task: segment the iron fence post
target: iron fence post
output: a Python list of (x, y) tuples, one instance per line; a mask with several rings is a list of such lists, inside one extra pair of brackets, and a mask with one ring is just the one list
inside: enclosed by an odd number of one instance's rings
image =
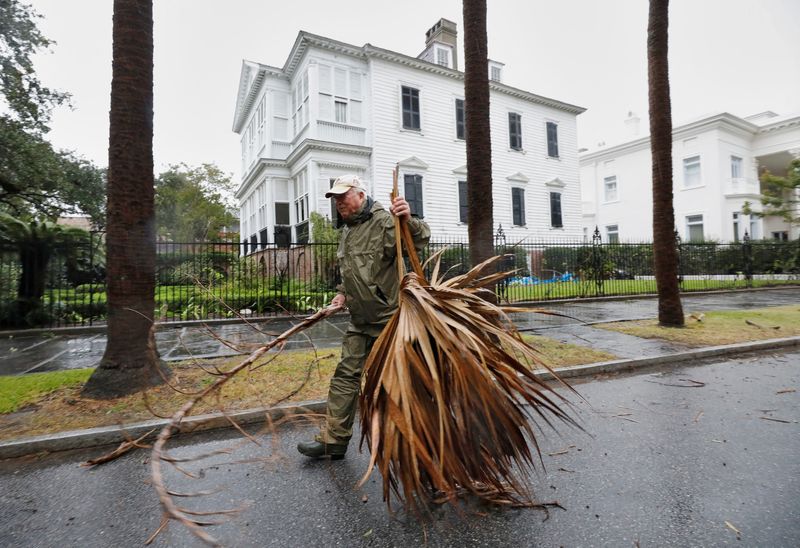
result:
[(598, 227), (596, 226), (592, 239), (592, 273), (595, 284), (597, 296), (604, 296), (603, 258), (602, 247), (602, 238)]
[(682, 240), (677, 230), (674, 230), (674, 235), (677, 252), (677, 273), (678, 283), (681, 287), (684, 279), (683, 272), (683, 245)]
[(744, 274), (747, 288), (752, 287), (753, 267), (751, 238), (747, 231), (745, 231), (742, 241), (742, 248), (744, 268)]

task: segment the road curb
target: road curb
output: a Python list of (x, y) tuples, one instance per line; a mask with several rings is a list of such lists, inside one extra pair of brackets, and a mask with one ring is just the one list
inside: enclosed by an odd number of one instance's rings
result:
[[(100, 427), (18, 439), (0, 443), (0, 459), (7, 459), (35, 453), (60, 451), (120, 443), (129, 439), (135, 439), (154, 429), (153, 436), (168, 423), (169, 419), (159, 419), (134, 424), (123, 427), (117, 426)], [(621, 372), (651, 366), (739, 354), (756, 351), (779, 349), (800, 346), (800, 336), (707, 347), (683, 352), (666, 354), (643, 358), (615, 360), (562, 368), (557, 371), (560, 378), (569, 379), (595, 375)], [(274, 421), (287, 416), (305, 413), (324, 413), (326, 401), (309, 401), (297, 404), (285, 405), (269, 408), (260, 408), (228, 413), (227, 417), (220, 413), (200, 415), (187, 418), (181, 423), (180, 434), (187, 435), (191, 433), (231, 427), (230, 418), (243, 425), (264, 422), (267, 417)], [(555, 376), (546, 370), (535, 374), (543, 380), (552, 380)]]

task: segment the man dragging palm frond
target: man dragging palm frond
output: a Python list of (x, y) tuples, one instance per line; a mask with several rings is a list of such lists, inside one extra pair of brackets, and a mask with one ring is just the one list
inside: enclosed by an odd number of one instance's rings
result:
[(405, 220), (413, 240), (413, 246), (420, 252), (431, 236), (428, 225), (412, 215), (409, 205), (402, 197), (393, 198), (389, 211), (368, 196), (361, 179), (353, 174), (337, 178), (325, 197), (335, 199), (337, 210), (345, 222), (337, 254), (342, 281), (337, 294), (331, 302), (332, 306), (346, 305), (350, 313), (351, 320), (343, 341), (340, 360), (331, 380), (327, 402), (326, 421), (319, 435), (312, 441), (298, 444), (298, 451), (304, 455), (317, 458), (324, 457), (341, 458), (345, 455), (352, 431), (365, 361), (374, 343), (396, 310), (399, 279), (396, 260), (395, 217)]

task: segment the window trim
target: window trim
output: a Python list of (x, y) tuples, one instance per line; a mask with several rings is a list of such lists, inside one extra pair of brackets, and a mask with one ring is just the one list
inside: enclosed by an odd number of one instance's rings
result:
[[(689, 214), (684, 216), (685, 235), (685, 242), (701, 242), (705, 240), (704, 214), (700, 213), (693, 214)], [(702, 233), (702, 238), (699, 240), (693, 240), (691, 237), (691, 227), (700, 225)], [(699, 220), (690, 221), (691, 217), (695, 219), (699, 218)]]
[[(683, 182), (682, 189), (693, 189), (703, 187), (702, 160), (702, 156), (699, 154), (693, 154), (689, 156), (683, 157), (681, 161)], [(698, 175), (698, 183), (693, 185), (687, 185), (687, 160), (691, 160), (697, 157)]]
[[(604, 203), (612, 203), (619, 202), (619, 178), (615, 175), (610, 175), (603, 178), (603, 193)], [(613, 179), (614, 187), (614, 197), (611, 199), (609, 199), (608, 192), (609, 179)]]
[[(605, 225), (606, 239), (606, 243), (614, 243), (619, 243), (619, 223), (615, 224)], [(617, 238), (612, 242), (612, 237), (611, 239), (612, 234)], [(610, 230), (613, 226), (614, 230)]]
[[(743, 170), (744, 162), (743, 157), (732, 154), (731, 153), (730, 158), (731, 180), (743, 179)], [(734, 166), (737, 166), (738, 174), (734, 174)]]

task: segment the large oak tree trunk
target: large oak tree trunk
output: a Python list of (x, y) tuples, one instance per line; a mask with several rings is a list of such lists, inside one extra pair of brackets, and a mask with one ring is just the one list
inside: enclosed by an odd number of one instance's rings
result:
[(647, 47), (648, 63), (649, 112), (651, 141), (653, 209), (653, 245), (655, 273), (658, 295), (658, 319), (660, 325), (677, 327), (685, 325), (678, 283), (678, 253), (674, 234), (675, 230), (673, 199), (672, 160), (672, 131), (668, 60), (668, 14), (669, 0), (650, 0)]
[(486, 21), (487, 11), (486, 0), (463, 0), (464, 41), (465, 61), (465, 118), (467, 167), (468, 233), (471, 262), (473, 266), (493, 256), (493, 214), (492, 167), (490, 129), (490, 98), (488, 74), (488, 55)]
[(153, 134), (153, 33), (152, 0), (114, 0), (113, 45), (109, 151), (107, 241), (108, 313), (108, 339), (106, 351), (99, 366), (84, 388), (84, 395), (109, 398), (132, 393), (162, 382), (165, 369), (159, 359), (154, 339), (155, 239), (154, 187), (152, 142)]

